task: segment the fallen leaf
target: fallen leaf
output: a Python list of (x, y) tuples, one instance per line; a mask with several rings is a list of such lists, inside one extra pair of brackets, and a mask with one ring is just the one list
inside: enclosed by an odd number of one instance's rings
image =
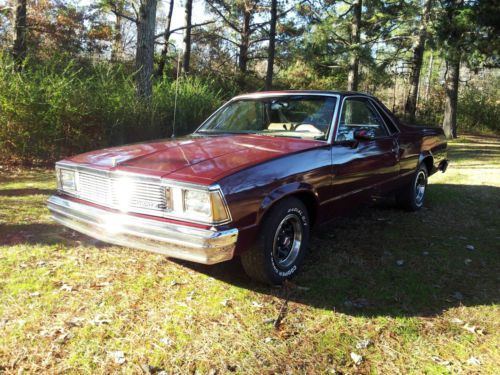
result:
[(71, 327), (79, 327), (83, 325), (84, 318), (76, 317), (75, 317), (65, 323)]
[(362, 339), (364, 340), (359, 340), (356, 344), (356, 348), (359, 349), (365, 349), (369, 347), (369, 346), (373, 344), (373, 342), (369, 339)]
[(174, 340), (173, 340), (169, 337), (164, 337), (160, 339), (160, 342), (166, 346), (168, 346), (169, 347), (174, 345), (175, 344)]
[(447, 360), (445, 360), (438, 356), (431, 356), (432, 360), (436, 363), (443, 366), (447, 366), (451, 364), (451, 362)]
[(187, 295), (186, 300), (188, 301), (192, 301), (194, 297), (195, 293), (196, 292), (192, 291)]
[(273, 341), (274, 340), (270, 337), (266, 337), (264, 340), (265, 343), (269, 343)]
[(452, 318), (451, 320), (450, 318), (450, 322), (454, 324), (460, 325), (464, 324), (464, 321), (460, 319), (456, 318)]
[(225, 299), (219, 303), (222, 303), (220, 304), (226, 307), (230, 306), (231, 304), (231, 303), (230, 299)]
[(112, 351), (114, 352), (109, 352), (109, 354), (112, 358), (116, 364), (122, 364), (126, 361), (124, 352), (120, 351)]
[(264, 305), (259, 303), (255, 301), (252, 301), (252, 307), (259, 308), (263, 308), (264, 306)]
[(475, 357), (472, 356), (465, 362), (469, 365), (473, 365), (477, 366), (481, 365), (481, 363), (479, 359)]
[(463, 325), (462, 328), (472, 333), (478, 334), (479, 335), (483, 335), (485, 334), (484, 330), (475, 326), (470, 325), (467, 323)]
[(61, 291), (65, 291), (70, 292), (73, 290), (73, 287), (67, 284), (63, 284), (60, 289)]
[(90, 323), (97, 326), (98, 325), (110, 324), (113, 321), (109, 319), (103, 319), (99, 316), (101, 315), (97, 315), (94, 319), (90, 320)]
[(355, 365), (358, 365), (362, 363), (363, 359), (364, 358), (360, 355), (354, 352), (352, 352), (351, 351), (350, 356), (353, 361)]

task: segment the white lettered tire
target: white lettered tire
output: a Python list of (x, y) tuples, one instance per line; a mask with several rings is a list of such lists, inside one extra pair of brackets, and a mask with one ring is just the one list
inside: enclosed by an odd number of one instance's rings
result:
[(308, 248), (310, 231), (308, 211), (302, 201), (294, 197), (290, 197), (277, 202), (269, 211), (262, 221), (259, 235), (254, 246), (241, 255), (242, 264), (247, 274), (255, 280), (272, 285), (280, 284), (285, 280), (294, 277), (299, 270)]

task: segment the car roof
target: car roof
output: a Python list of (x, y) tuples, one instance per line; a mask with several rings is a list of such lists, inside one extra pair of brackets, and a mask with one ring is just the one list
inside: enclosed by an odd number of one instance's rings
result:
[(371, 95), (363, 92), (347, 91), (321, 90), (277, 90), (275, 91), (265, 91), (255, 92), (238, 95), (233, 99), (256, 98), (267, 97), (271, 97), (275, 95), (328, 95), (351, 96), (357, 96), (374, 97)]

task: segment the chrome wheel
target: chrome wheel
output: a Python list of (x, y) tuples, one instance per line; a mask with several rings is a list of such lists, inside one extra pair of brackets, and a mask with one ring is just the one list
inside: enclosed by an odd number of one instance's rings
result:
[(295, 214), (287, 214), (280, 223), (276, 231), (274, 238), (272, 254), (275, 265), (282, 270), (287, 270), (296, 260), (299, 254), (303, 236), (300, 218)]
[(426, 189), (427, 179), (425, 172), (421, 169), (416, 176), (415, 185), (415, 202), (418, 207), (422, 206)]

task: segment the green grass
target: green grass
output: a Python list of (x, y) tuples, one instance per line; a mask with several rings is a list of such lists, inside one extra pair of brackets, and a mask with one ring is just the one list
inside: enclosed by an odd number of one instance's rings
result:
[[(452, 142), (450, 156), (452, 162), (447, 173), (432, 176), (425, 209), (417, 213), (399, 212), (389, 198), (372, 207), (361, 208), (348, 217), (340, 218), (317, 229), (312, 237), (311, 250), (301, 275), (283, 288), (271, 288), (256, 284), (247, 278), (237, 261), (210, 267), (170, 261), (161, 256), (135, 250), (106, 245), (64, 229), (51, 221), (44, 203), (55, 186), (52, 171), (0, 169), (0, 373), (141, 373), (146, 365), (154, 373), (164, 369), (169, 373), (330, 373), (420, 374), (465, 373), (496, 374), (500, 372), (500, 288), (500, 139), (469, 136)], [(287, 300), (286, 315), (277, 329), (272, 325)], [(115, 364), (112, 354), (123, 350), (127, 362)], [(350, 356), (351, 351), (363, 356), (363, 361), (355, 366)], [(356, 345), (362, 339), (372, 340), (367, 348), (357, 350)], [(480, 365), (467, 363), (472, 356), (480, 360)], [(466, 250), (466, 245), (474, 245), (475, 251)]]

